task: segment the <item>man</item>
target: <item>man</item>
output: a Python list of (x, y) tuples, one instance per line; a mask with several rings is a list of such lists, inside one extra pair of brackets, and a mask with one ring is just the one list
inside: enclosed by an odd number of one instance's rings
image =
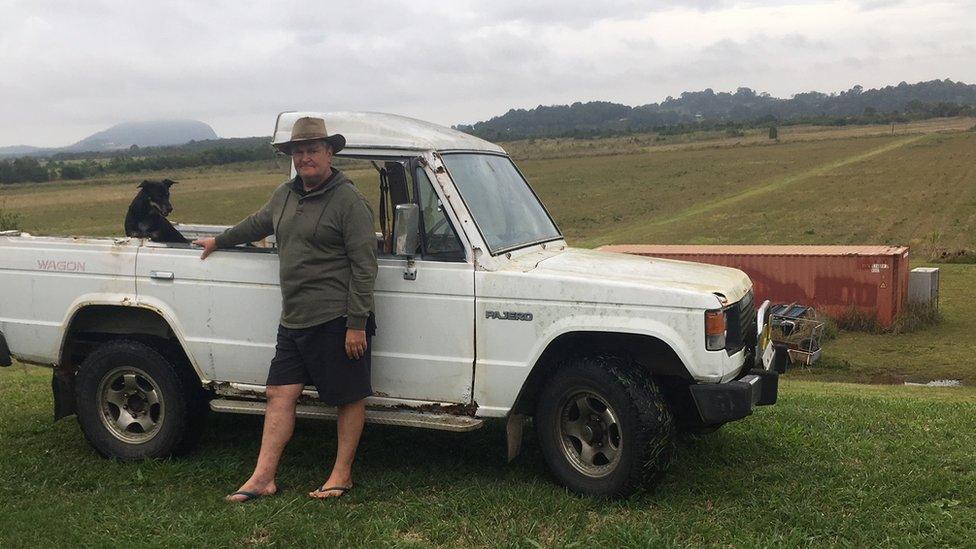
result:
[(341, 134), (329, 135), (323, 119), (305, 117), (294, 122), (290, 141), (276, 146), (291, 156), (298, 175), (278, 188), (263, 208), (216, 237), (193, 241), (204, 249), (200, 259), (205, 259), (215, 250), (257, 240), (275, 234), (280, 264), (282, 311), (277, 337), (276, 354), (270, 365), (267, 383), (267, 406), (261, 446), (254, 472), (239, 490), (227, 496), (229, 501), (244, 502), (276, 493), (275, 477), (279, 459), (294, 429), (296, 404), (306, 384), (315, 383), (321, 401), (338, 407), (338, 446), (334, 466), (326, 482), (308, 495), (317, 498), (342, 497), (352, 486), (352, 465), (365, 420), (365, 398), (373, 393), (370, 384), (370, 338), (376, 329), (372, 314), (373, 288), (377, 271), (376, 246), (372, 212), (366, 200), (342, 172), (332, 167), (332, 156), (344, 147), (345, 139)]

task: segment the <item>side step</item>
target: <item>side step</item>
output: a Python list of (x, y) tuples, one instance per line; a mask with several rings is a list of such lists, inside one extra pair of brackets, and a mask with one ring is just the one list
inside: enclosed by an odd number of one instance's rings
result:
[[(482, 427), (483, 420), (467, 416), (427, 413), (412, 410), (390, 409), (366, 409), (366, 423), (401, 426), (458, 432), (468, 432)], [(216, 412), (264, 415), (266, 408), (266, 402), (221, 399), (210, 400), (210, 408)], [(302, 418), (333, 420), (337, 419), (337, 410), (332, 407), (298, 404), (295, 416)]]

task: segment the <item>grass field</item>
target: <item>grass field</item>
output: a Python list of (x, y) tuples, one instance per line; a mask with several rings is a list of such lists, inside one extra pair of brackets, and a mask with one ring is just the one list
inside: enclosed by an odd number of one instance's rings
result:
[(86, 444), (73, 418), (51, 423), (50, 370), (17, 366), (0, 370), (0, 499), (0, 547), (127, 546), (311, 546), (386, 545), (409, 546), (784, 546), (967, 546), (976, 538), (976, 434), (971, 421), (976, 412), (976, 390), (889, 387), (787, 381), (778, 404), (709, 436), (681, 441), (673, 468), (657, 491), (614, 504), (571, 495), (550, 482), (532, 434), (523, 455), (510, 465), (504, 463), (503, 429), (498, 424), (473, 433), (455, 434), (368, 426), (358, 459), (356, 489), (340, 501), (310, 501), (305, 494), (324, 477), (325, 457), (334, 454), (334, 424), (302, 421), (285, 457), (280, 477), (281, 495), (244, 506), (229, 505), (220, 498), (250, 472), (260, 434), (260, 417), (213, 416), (201, 448), (189, 458), (136, 464), (115, 463), (98, 458)]
[(969, 132), (955, 135), (932, 135), (895, 138), (865, 138), (854, 140), (849, 148), (841, 141), (829, 142), (845, 150), (835, 158), (807, 169), (797, 169), (731, 196), (724, 192), (716, 198), (706, 197), (681, 211), (665, 213), (649, 223), (624, 223), (586, 241), (594, 244), (632, 239), (654, 242), (738, 243), (788, 243), (808, 244), (826, 242), (841, 244), (881, 243), (911, 245), (917, 258), (928, 258), (941, 249), (972, 249), (976, 244), (972, 228), (976, 226), (976, 165), (973, 160), (976, 149), (976, 133)]
[[(915, 259), (924, 260), (943, 250), (976, 249), (976, 132), (958, 131), (975, 123), (973, 119), (952, 119), (899, 126), (894, 134), (884, 133), (886, 127), (818, 128), (783, 128), (780, 143), (751, 139), (704, 138), (684, 144), (657, 145), (648, 137), (615, 138), (603, 140), (544, 140), (506, 144), (572, 244), (589, 247), (613, 243), (678, 243), (909, 244)], [(171, 177), (182, 182), (174, 190), (175, 219), (186, 222), (232, 224), (258, 207), (288, 172), (286, 159), (276, 165), (258, 164), (109, 177), (101, 180), (0, 187), (0, 208), (21, 214), (23, 229), (43, 234), (119, 235), (126, 208), (141, 179)], [(373, 169), (354, 166), (349, 173), (369, 198), (377, 197), (377, 178)]]
[(777, 140), (768, 140), (768, 128), (746, 129), (743, 136), (730, 137), (723, 131), (696, 132), (673, 135), (641, 134), (593, 139), (561, 138), (531, 139), (504, 143), (505, 149), (517, 159), (524, 160), (573, 157), (641, 154), (666, 151), (749, 146), (772, 146), (801, 141), (819, 141), (862, 137), (899, 136), (966, 131), (976, 125), (976, 117), (942, 118), (893, 125), (848, 126), (844, 127), (803, 125), (779, 127)]

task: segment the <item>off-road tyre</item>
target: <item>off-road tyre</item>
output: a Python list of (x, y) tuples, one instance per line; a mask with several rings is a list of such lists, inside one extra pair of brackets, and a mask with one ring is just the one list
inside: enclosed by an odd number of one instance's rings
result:
[(211, 414), (210, 402), (214, 397), (214, 393), (204, 388), (200, 380), (186, 356), (178, 346), (170, 344), (166, 345), (157, 344), (151, 346), (171, 364), (180, 376), (187, 400), (188, 415), (183, 438), (172, 454), (176, 456), (183, 456), (194, 450), (202, 438), (208, 420)]
[[(559, 483), (580, 494), (617, 499), (626, 497), (638, 491), (653, 489), (671, 463), (675, 441), (675, 427), (672, 413), (658, 386), (639, 364), (628, 358), (609, 355), (570, 357), (556, 365), (538, 399), (534, 423), (541, 450), (551, 472)], [(568, 432), (602, 433), (598, 439), (590, 439), (611, 451), (615, 441), (617, 448), (612, 459), (598, 455), (588, 462), (582, 451), (582, 437), (570, 436)], [(585, 407), (598, 417), (582, 431), (578, 430), (580, 414)], [(600, 411), (600, 401), (610, 410), (610, 415)], [(582, 406), (577, 404), (579, 395), (587, 402)]]
[[(75, 393), (78, 420), (87, 442), (102, 456), (127, 461), (167, 457), (187, 452), (199, 437), (205, 416), (203, 394), (195, 375), (172, 358), (168, 360), (159, 350), (140, 342), (122, 339), (103, 343), (83, 361), (76, 378)], [(128, 416), (122, 416), (124, 406), (127, 410)]]

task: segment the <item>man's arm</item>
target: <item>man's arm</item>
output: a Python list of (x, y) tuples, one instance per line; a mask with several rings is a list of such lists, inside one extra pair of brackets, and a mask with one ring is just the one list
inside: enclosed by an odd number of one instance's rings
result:
[(376, 240), (374, 229), (372, 212), (367, 202), (358, 193), (352, 204), (344, 213), (343, 231), (345, 250), (350, 263), (351, 275), (347, 303), (347, 328), (353, 330), (365, 330), (368, 315), (373, 308), (373, 290), (378, 268), (376, 256)]
[(274, 231), (273, 220), (273, 197), (258, 211), (243, 220), (233, 227), (226, 230), (215, 238), (204, 238), (193, 241), (194, 244), (204, 248), (201, 259), (205, 259), (218, 248), (226, 248), (245, 243), (256, 241), (271, 235)]
[(261, 209), (243, 220), (233, 227), (226, 230), (215, 238), (216, 243), (218, 248), (226, 248), (259, 240), (271, 235), (274, 231), (272, 207), (273, 196)]

